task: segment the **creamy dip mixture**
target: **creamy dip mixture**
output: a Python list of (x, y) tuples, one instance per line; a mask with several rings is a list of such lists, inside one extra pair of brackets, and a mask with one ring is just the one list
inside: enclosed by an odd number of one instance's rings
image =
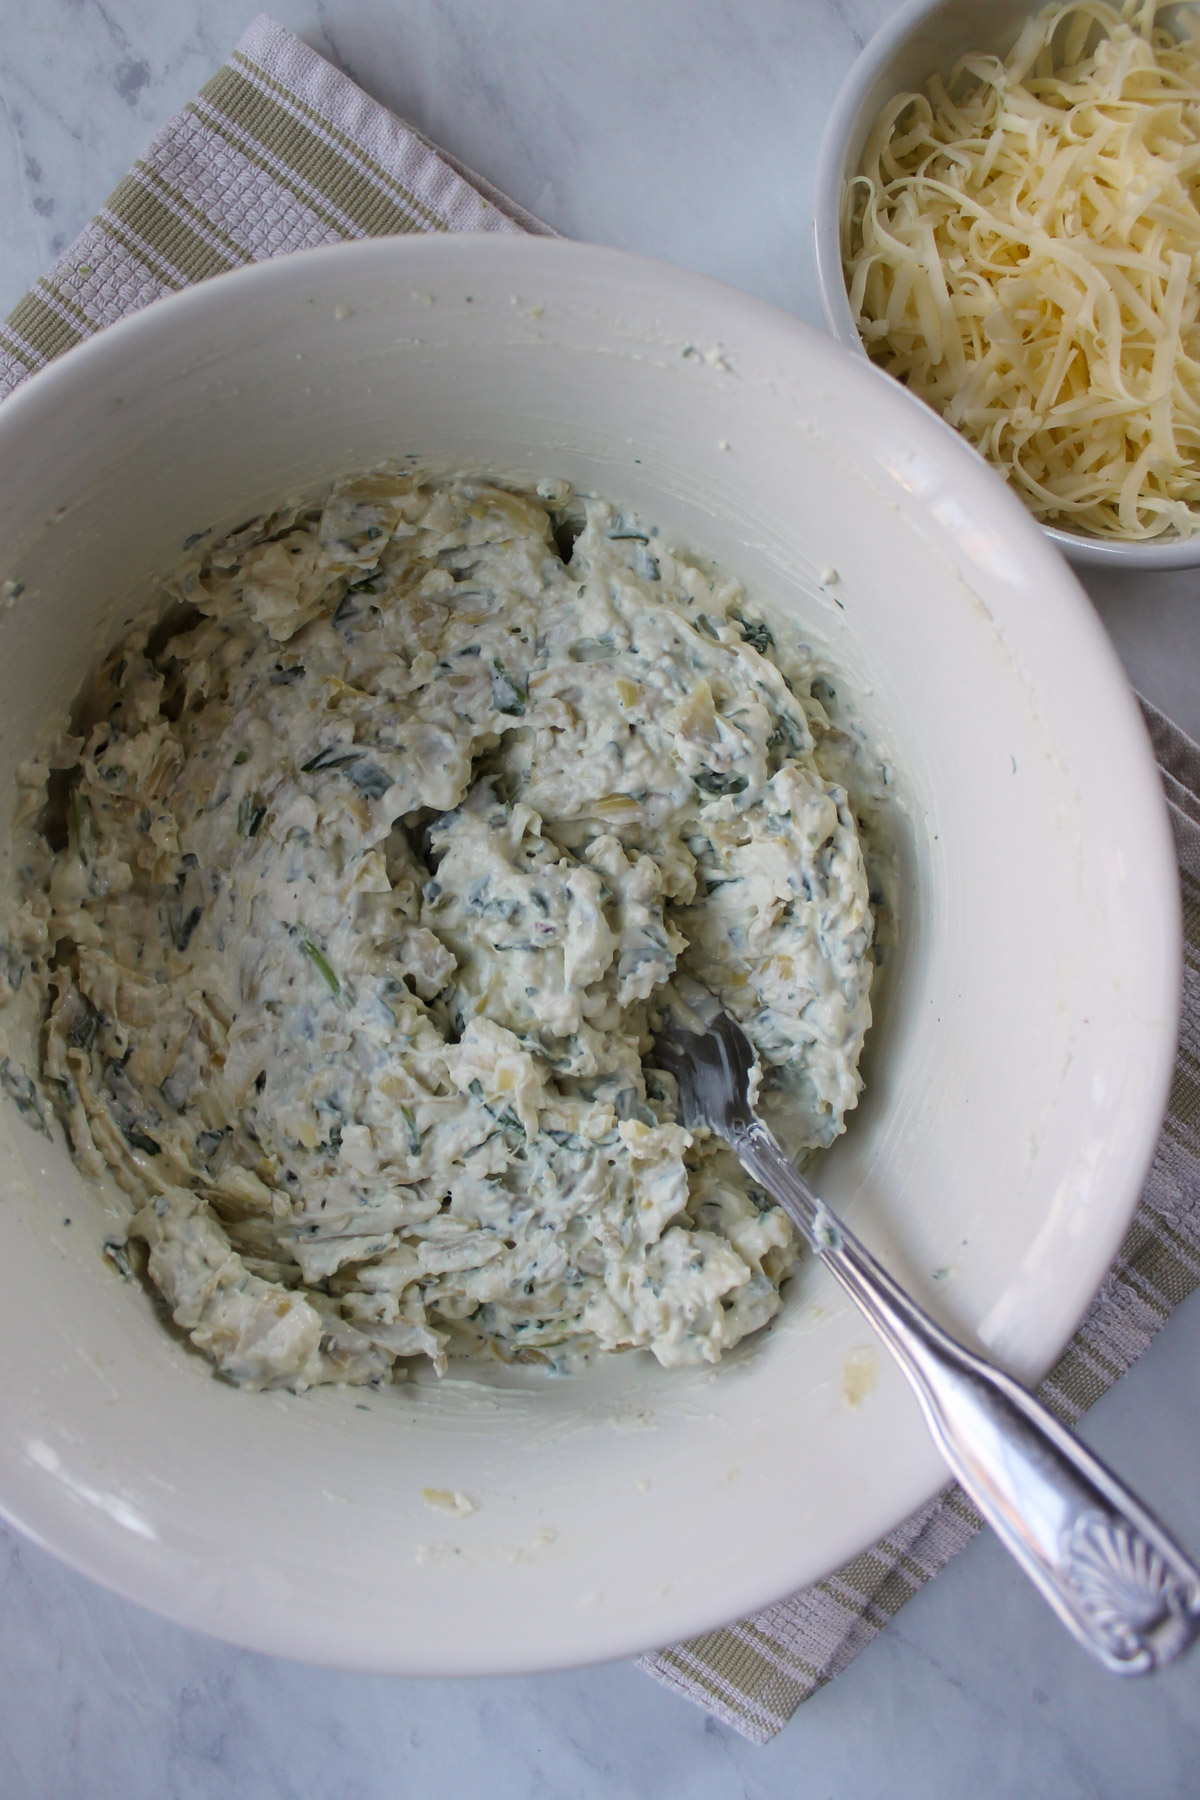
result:
[(679, 1126), (672, 1083), (648, 1057), (653, 998), (679, 967), (711, 988), (749, 1033), (764, 1070), (764, 1106), (794, 1150), (830, 1144), (856, 1100), (872, 970), (872, 903), (847, 777), (852, 744), (806, 651), (776, 638), (732, 579), (613, 508), (553, 482), (527, 493), (491, 480), (386, 471), (342, 481), (322, 504), (291, 507), (195, 553), (170, 582), (171, 611), (131, 632), (102, 664), (75, 724), (28, 773), (40, 812), (8, 954), (10, 986), (28, 965), (46, 1019), (42, 1071), (84, 1171), (111, 1171), (134, 1202), (128, 1245), (181, 1327), (227, 1378), (250, 1387), (370, 1382), (405, 1373), (403, 1359), (479, 1353), (566, 1366), (580, 1353), (645, 1346), (665, 1365), (712, 1361), (775, 1314), (798, 1247), (788, 1223), (718, 1142)]

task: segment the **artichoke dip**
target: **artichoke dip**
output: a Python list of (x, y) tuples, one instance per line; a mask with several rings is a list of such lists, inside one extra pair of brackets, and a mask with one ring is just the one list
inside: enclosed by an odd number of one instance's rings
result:
[[(44, 1022), (43, 1077), (84, 1172), (111, 1172), (133, 1203), (121, 1260), (144, 1270), (181, 1328), (227, 1378), (251, 1388), (376, 1382), (404, 1374), (407, 1359), (482, 1354), (568, 1366), (587, 1352), (645, 1346), (665, 1365), (711, 1361), (772, 1317), (798, 1248), (789, 1225), (719, 1143), (680, 1128), (671, 1079), (643, 1063), (654, 996), (680, 967), (711, 988), (746, 1029), (762, 1061), (765, 1107), (793, 1150), (829, 1144), (856, 1100), (872, 969), (869, 885), (846, 777), (849, 739), (805, 650), (776, 640), (733, 580), (611, 507), (552, 481), (529, 493), (493, 480), (383, 470), (339, 483), (322, 504), (294, 505), (213, 545), (203, 538), (169, 584), (170, 609), (129, 632), (96, 672), (74, 724), (28, 773), (40, 812), (8, 958), (30, 967)], [(9, 1093), (24, 1077), (6, 1060)]]

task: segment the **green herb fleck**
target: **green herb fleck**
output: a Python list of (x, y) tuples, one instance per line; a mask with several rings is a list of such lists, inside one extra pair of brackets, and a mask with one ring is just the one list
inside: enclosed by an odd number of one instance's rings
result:
[(157, 1156), (161, 1154), (161, 1147), (157, 1141), (136, 1124), (119, 1122), (124, 1136), (131, 1147), (148, 1155)]
[(341, 768), (359, 761), (362, 755), (361, 750), (352, 747), (347, 750), (343, 745), (335, 744), (325, 747), (301, 767), (300, 772), (306, 774)]
[(309, 936), (303, 935), (300, 940), (302, 951), (311, 961), (328, 986), (335, 997), (341, 997), (341, 983), (322, 950)]
[(75, 851), (81, 863), (86, 867), (90, 865), (94, 854), (94, 826), (90, 806), (77, 784), (70, 792), (70, 817)]
[(181, 953), (186, 951), (196, 928), (203, 916), (203, 908), (195, 905), (186, 916), (180, 919), (175, 935), (175, 942), (177, 950)]
[(409, 1107), (401, 1103), (398, 1108), (406, 1126), (409, 1153), (413, 1156), (419, 1156), (421, 1148), (421, 1135), (416, 1123), (414, 1114)]

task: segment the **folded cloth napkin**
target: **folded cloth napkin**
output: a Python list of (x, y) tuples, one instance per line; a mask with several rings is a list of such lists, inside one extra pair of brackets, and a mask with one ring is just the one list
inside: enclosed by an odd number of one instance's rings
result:
[(544, 224), (423, 138), (265, 13), (254, 21), (230, 58), (187, 107), (162, 129), (92, 222), (14, 309), (0, 334), (0, 397), (66, 348), (155, 299), (215, 274), (287, 252), (353, 238), (439, 230), (553, 234)]
[[(14, 310), (0, 334), (0, 396), (81, 338), (166, 293), (254, 260), (346, 238), (430, 230), (548, 232), (548, 228), (425, 140), (265, 14), (254, 22), (229, 60), (187, 108), (165, 126), (89, 227)], [(1170, 1109), (1136, 1217), (1102, 1292), (1040, 1391), (1059, 1416), (1073, 1422), (1142, 1353), (1175, 1306), (1200, 1282), (1200, 749), (1146, 705), (1179, 852), (1187, 935), (1183, 1026)], [(825, 1580), (747, 1619), (640, 1659), (642, 1668), (759, 1743), (782, 1728), (799, 1704), (848, 1665), (911, 1594), (965, 1546), (981, 1524), (961, 1490), (952, 1486), (870, 1550)]]

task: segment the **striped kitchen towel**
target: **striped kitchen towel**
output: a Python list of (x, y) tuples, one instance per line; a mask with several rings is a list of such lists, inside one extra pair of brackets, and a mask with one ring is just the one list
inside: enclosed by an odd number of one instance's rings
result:
[[(15, 309), (0, 332), (0, 396), (81, 338), (166, 293), (252, 261), (345, 238), (433, 230), (548, 232), (547, 227), (428, 143), (277, 23), (262, 15), (195, 101), (166, 125), (86, 230)], [(1200, 1281), (1200, 750), (1147, 706), (1179, 851), (1186, 920), (1185, 1006), (1175, 1085), (1153, 1167), (1121, 1255), (1087, 1317), (1041, 1391), (1060, 1416), (1072, 1422), (1140, 1355), (1176, 1304)], [(755, 1616), (643, 1658), (641, 1667), (758, 1743), (772, 1737), (803, 1701), (849, 1664), (909, 1596), (971, 1539), (980, 1523), (960, 1490), (952, 1487), (847, 1567)]]
[(438, 230), (554, 234), (541, 222), (403, 123), (289, 31), (265, 14), (255, 19), (230, 58), (187, 107), (162, 129), (92, 222), (16, 307), (0, 330), (0, 397), (45, 363), (93, 332), (169, 292), (253, 261), (349, 238)]

